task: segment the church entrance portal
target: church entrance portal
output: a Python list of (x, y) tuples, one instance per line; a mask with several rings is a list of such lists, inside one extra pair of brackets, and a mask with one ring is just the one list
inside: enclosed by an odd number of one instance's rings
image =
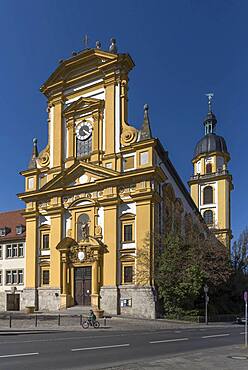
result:
[(91, 266), (87, 266), (85, 267), (75, 268), (74, 273), (74, 290), (75, 304), (77, 305), (90, 306), (91, 304), (91, 296), (92, 274), (92, 270)]

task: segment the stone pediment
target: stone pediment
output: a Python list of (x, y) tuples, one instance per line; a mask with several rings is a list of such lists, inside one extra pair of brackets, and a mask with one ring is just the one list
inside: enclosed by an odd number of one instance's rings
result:
[(41, 92), (48, 96), (52, 89), (61, 90), (73, 81), (82, 78), (82, 75), (92, 74), (93, 66), (95, 69), (95, 74), (98, 75), (98, 78), (104, 76), (103, 69), (111, 69), (113, 64), (120, 63), (125, 64), (127, 69), (129, 70), (133, 68), (134, 64), (131, 58), (128, 54), (119, 55), (108, 52), (98, 49), (87, 49), (77, 53), (72, 57), (66, 60), (62, 61), (56, 69), (50, 76), (46, 82), (40, 88)]
[(46, 184), (42, 188), (43, 191), (57, 189), (67, 187), (71, 187), (85, 184), (97, 182), (99, 180), (116, 177), (120, 174), (113, 170), (103, 167), (83, 162), (79, 161), (63, 172), (57, 175), (51, 180)]
[(98, 109), (103, 107), (104, 101), (104, 100), (92, 98), (88, 98), (82, 97), (80, 98), (69, 105), (66, 108), (63, 113), (66, 117), (72, 115), (74, 115), (75, 112), (80, 113), (84, 111)]

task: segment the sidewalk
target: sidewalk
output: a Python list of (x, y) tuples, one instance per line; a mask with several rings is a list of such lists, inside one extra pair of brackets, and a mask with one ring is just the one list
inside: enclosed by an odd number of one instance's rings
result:
[(243, 370), (248, 369), (248, 350), (243, 348), (240, 346), (228, 346), (211, 349), (206, 349), (199, 351), (174, 355), (170, 355), (165, 358), (162, 358), (158, 360), (147, 360), (130, 363), (115, 367), (107, 367), (101, 369), (108, 370), (158, 370), (164, 369), (167, 370)]
[[(0, 318), (0, 335), (5, 333), (22, 330), (23, 331), (38, 331), (42, 330), (49, 331), (81, 331), (83, 330), (80, 324), (80, 315), (74, 315), (72, 316), (60, 314), (61, 316), (48, 314), (37, 315), (28, 315), (23, 317), (13, 316), (11, 320), (11, 329), (8, 317), (7, 315), (5, 319)], [(106, 319), (106, 323), (103, 319), (99, 319), (101, 325), (99, 329), (85, 329), (88, 330), (93, 330), (124, 331), (139, 331), (144, 330), (148, 331), (161, 330), (168, 330), (179, 329), (194, 328), (227, 327), (234, 327), (234, 325), (227, 323), (222, 323), (210, 324), (208, 325), (189, 322), (184, 322), (164, 320), (147, 320), (116, 317), (112, 317), (111, 319)]]

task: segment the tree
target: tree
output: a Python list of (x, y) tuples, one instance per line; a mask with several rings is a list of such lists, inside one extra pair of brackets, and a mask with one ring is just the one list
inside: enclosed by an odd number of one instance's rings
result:
[(234, 267), (235, 271), (240, 271), (247, 275), (248, 271), (248, 227), (246, 227), (240, 235), (237, 241), (234, 241), (231, 254), (233, 267)]
[(216, 290), (223, 284), (227, 282), (232, 272), (226, 248), (209, 231), (205, 236), (196, 229), (193, 229), (183, 237), (172, 232), (163, 237), (163, 246), (162, 251), (158, 256), (155, 277), (156, 284), (158, 288), (159, 295), (162, 299), (164, 304), (164, 308), (167, 315), (176, 315), (194, 310), (196, 313), (200, 307), (199, 304), (203, 286), (206, 281), (213, 293)]

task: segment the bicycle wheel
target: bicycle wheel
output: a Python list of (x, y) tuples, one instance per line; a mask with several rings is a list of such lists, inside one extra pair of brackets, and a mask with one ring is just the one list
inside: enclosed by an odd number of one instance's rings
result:
[(89, 327), (89, 322), (87, 321), (83, 321), (82, 326), (84, 329), (90, 328)]
[(100, 325), (99, 321), (95, 321), (94, 324), (94, 328), (99, 328), (100, 326)]

